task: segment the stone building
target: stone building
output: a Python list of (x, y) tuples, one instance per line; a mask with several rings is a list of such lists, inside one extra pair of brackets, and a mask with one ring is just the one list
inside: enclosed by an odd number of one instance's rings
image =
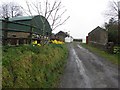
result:
[(102, 47), (106, 45), (108, 41), (108, 34), (106, 30), (98, 26), (98, 27), (95, 28), (95, 29), (88, 33), (88, 44), (90, 44), (100, 47), (98, 46)]
[(61, 41), (65, 42), (65, 38), (68, 36), (69, 36), (67, 32), (59, 31), (55, 36), (56, 39)]

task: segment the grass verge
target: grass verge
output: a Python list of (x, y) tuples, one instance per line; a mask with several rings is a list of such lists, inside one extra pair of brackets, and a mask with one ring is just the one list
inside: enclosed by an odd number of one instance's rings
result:
[(120, 65), (120, 62), (118, 61), (119, 59), (117, 58), (120, 58), (120, 55), (116, 54), (111, 54), (104, 51), (100, 49), (94, 47), (90, 45), (86, 45), (85, 43), (81, 43), (81, 45), (91, 51), (104, 58), (111, 61), (113, 63), (117, 65)]
[(34, 46), (34, 47), (30, 45), (15, 47), (11, 47), (7, 46), (3, 47), (2, 67), (2, 87), (5, 88), (53, 88), (57, 87), (61, 74), (63, 73), (64, 65), (66, 62), (68, 54), (68, 51), (65, 44), (64, 45), (60, 45), (50, 44), (51, 45), (46, 45), (43, 47)]

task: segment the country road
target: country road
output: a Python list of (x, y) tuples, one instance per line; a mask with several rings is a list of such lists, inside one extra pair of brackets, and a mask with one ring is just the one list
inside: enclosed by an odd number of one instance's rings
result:
[(75, 44), (71, 43), (72, 44), (68, 44), (69, 51), (69, 55), (68, 62), (67, 62), (63, 77), (61, 78), (61, 82), (59, 87), (62, 88), (118, 88), (118, 66), (116, 65), (114, 65), (110, 62), (92, 53), (86, 49), (84, 48), (78, 43)]

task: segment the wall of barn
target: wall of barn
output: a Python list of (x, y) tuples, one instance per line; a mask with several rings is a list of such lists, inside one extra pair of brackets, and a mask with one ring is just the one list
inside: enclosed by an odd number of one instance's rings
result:
[(7, 35), (7, 41), (8, 45), (15, 45), (24, 44), (28, 44), (29, 42), (28, 38), (30, 34), (31, 33), (18, 32), (8, 32)]
[(2, 44), (2, 20), (0, 20), (0, 47)]
[(108, 41), (108, 36), (107, 31), (103, 30), (105, 29), (99, 28), (97, 28), (95, 29), (88, 34), (88, 44), (94, 45), (94, 46), (102, 49), (106, 49), (106, 45)]
[(8, 33), (7, 37), (10, 38), (29, 38), (27, 37), (31, 34), (30, 33), (18, 32), (8, 32)]

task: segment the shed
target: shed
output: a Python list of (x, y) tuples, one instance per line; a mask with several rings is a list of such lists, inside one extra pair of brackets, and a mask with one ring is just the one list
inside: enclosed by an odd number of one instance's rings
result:
[(3, 37), (4, 41), (8, 43), (6, 44), (26, 44), (31, 42), (31, 40), (35, 39), (39, 39), (40, 42), (40, 36), (39, 38), (33, 37), (32, 36), (32, 35), (36, 36), (34, 35), (39, 36), (37, 35), (42, 36), (44, 36), (42, 35), (49, 37), (51, 34), (52, 30), (49, 23), (45, 17), (38, 15), (34, 16), (22, 16), (11, 18), (7, 19), (9, 20), (5, 20), (1, 21), (3, 22), (2, 30), (4, 34)]
[[(38, 15), (34, 16), (22, 16), (11, 18), (8, 20), (15, 23), (10, 23), (8, 26), (8, 28), (12, 29), (15, 31), (28, 32), (30, 32), (40, 34), (42, 35), (43, 33), (44, 32), (44, 35), (48, 35), (51, 34), (52, 29), (51, 28), (48, 21), (47, 22), (47, 18), (46, 20), (45, 17)], [(19, 30), (14, 30), (15, 29), (17, 28), (15, 27), (19, 28)], [(17, 23), (19, 24), (14, 24)], [(43, 30), (44, 28), (44, 31)]]

